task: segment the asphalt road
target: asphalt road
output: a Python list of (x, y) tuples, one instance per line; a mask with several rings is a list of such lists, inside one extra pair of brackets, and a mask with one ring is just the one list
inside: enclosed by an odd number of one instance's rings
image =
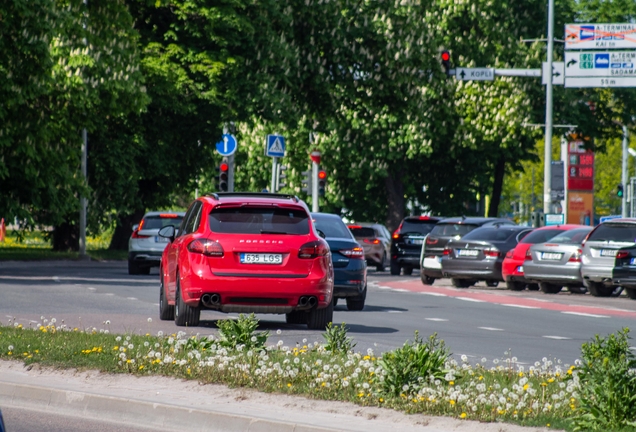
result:
[[(547, 295), (540, 292), (513, 292), (500, 288), (488, 288), (483, 285), (468, 289), (455, 289), (445, 280), (438, 281), (432, 286), (423, 286), (416, 271), (413, 276), (392, 276), (370, 270), (367, 305), (362, 312), (348, 312), (342, 301), (335, 309), (334, 323), (346, 322), (358, 350), (372, 349), (377, 353), (398, 347), (413, 337), (416, 330), (425, 337), (436, 332), (457, 356), (465, 354), (474, 362), (514, 357), (522, 364), (531, 364), (547, 356), (570, 364), (580, 355), (580, 345), (597, 334), (604, 335), (636, 324), (636, 303), (623, 296), (615, 298), (595, 298), (589, 295), (573, 295), (566, 292), (556, 295)], [(158, 273), (156, 269), (148, 276), (128, 276), (126, 262), (93, 262), (59, 261), (55, 262), (0, 262), (0, 323), (17, 322), (27, 326), (55, 318), (57, 323), (82, 328), (106, 329), (114, 333), (174, 333), (178, 328), (171, 322), (158, 320)], [(287, 325), (283, 315), (260, 315), (260, 330), (270, 330), (270, 344), (282, 339), (286, 345), (324, 340), (320, 332), (307, 330), (303, 325)], [(228, 316), (219, 312), (203, 311), (201, 327), (186, 330), (190, 333), (216, 334), (216, 321)]]

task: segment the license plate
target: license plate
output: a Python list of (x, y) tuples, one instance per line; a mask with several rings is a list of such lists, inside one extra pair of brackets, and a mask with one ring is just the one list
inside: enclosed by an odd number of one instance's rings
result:
[(163, 237), (159, 236), (155, 236), (155, 242), (158, 243), (166, 243), (168, 242), (168, 238)]
[(544, 260), (552, 260), (554, 261), (559, 260), (562, 258), (562, 254), (560, 253), (554, 253), (544, 252), (541, 257), (543, 261)]
[(600, 255), (602, 256), (609, 257), (615, 257), (617, 254), (618, 250), (616, 249), (601, 249)]
[(517, 268), (517, 272), (519, 273), (523, 273), (523, 266), (518, 266)]
[(479, 251), (478, 250), (460, 249), (458, 251), (458, 255), (460, 256), (471, 257), (475, 257), (477, 256)]
[(407, 244), (416, 245), (422, 245), (423, 243), (423, 239), (407, 239)]
[(262, 254), (252, 253), (240, 253), (240, 262), (244, 264), (282, 264), (282, 254)]
[(636, 258), (632, 258), (630, 261), (630, 265), (636, 265)]

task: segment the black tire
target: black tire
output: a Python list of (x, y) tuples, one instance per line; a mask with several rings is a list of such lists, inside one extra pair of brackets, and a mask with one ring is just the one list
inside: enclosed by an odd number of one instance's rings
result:
[(128, 262), (128, 274), (131, 275), (137, 275), (141, 274), (141, 270), (139, 266), (132, 260), (129, 259)]
[(376, 266), (376, 271), (381, 272), (385, 271), (386, 269), (386, 253), (384, 253), (380, 264)]
[(541, 292), (548, 294), (555, 294), (559, 293), (562, 289), (561, 285), (552, 284), (550, 283), (542, 282), (539, 284)]
[(320, 309), (313, 309), (308, 312), (307, 317), (307, 327), (312, 330), (324, 330), (328, 324), (333, 321), (333, 312), (334, 304), (333, 299), (326, 308)]
[(430, 276), (425, 275), (423, 269), (420, 270), (420, 275), (422, 283), (422, 284), (427, 285), (433, 285), (435, 280), (435, 278)]
[(485, 280), (486, 286), (491, 287), (497, 287), (499, 283), (499, 281), (493, 280), (487, 280), (486, 282)]
[(366, 299), (367, 291), (367, 287), (365, 286), (364, 290), (359, 296), (353, 297), (346, 297), (347, 310), (351, 311), (360, 311), (364, 309)]
[(523, 282), (517, 281), (506, 281), (506, 286), (508, 290), (517, 291), (521, 291), (525, 289), (527, 285)]
[(567, 287), (569, 292), (573, 294), (584, 294), (588, 291), (585, 288), (585, 287), (578, 285), (570, 285), (568, 286)]
[(183, 301), (180, 289), (179, 277), (177, 274), (177, 282), (175, 314), (174, 318), (176, 326), (183, 326), (194, 327), (199, 325), (200, 319), (200, 309), (196, 307), (192, 307), (188, 305)]
[(160, 293), (159, 314), (160, 320), (174, 320), (175, 310), (175, 306), (168, 304), (167, 297), (165, 293), (164, 284), (164, 280), (162, 272), (160, 270)]
[(404, 275), (412, 275), (413, 271), (413, 267), (404, 267), (403, 270)]
[(607, 287), (602, 284), (603, 283), (590, 281), (585, 281), (585, 285), (588, 290), (590, 294), (596, 297), (610, 297), (614, 291), (615, 287), (611, 286)]
[(400, 275), (401, 267), (396, 263), (391, 262), (390, 267), (390, 274), (395, 276), (396, 275)]
[(305, 311), (293, 311), (291, 312), (286, 314), (286, 320), (287, 324), (306, 324), (307, 322), (307, 312)]
[(472, 281), (467, 279), (462, 279), (452, 278), (451, 281), (453, 286), (457, 288), (467, 288), (471, 286), (472, 285)]
[(337, 306), (339, 298), (335, 297), (334, 297), (333, 301), (334, 303), (334, 307)]
[(139, 274), (144, 275), (149, 275), (151, 270), (151, 267), (140, 267), (139, 270)]
[(538, 291), (540, 288), (538, 284), (536, 283), (532, 283), (527, 285), (527, 289), (530, 291)]
[(624, 290), (626, 293), (627, 297), (633, 300), (636, 300), (636, 288), (630, 287), (632, 288), (629, 288), (625, 287)]

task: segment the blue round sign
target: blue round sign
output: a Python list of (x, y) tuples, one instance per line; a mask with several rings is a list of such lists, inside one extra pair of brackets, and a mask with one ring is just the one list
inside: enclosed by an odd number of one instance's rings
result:
[(235, 153), (237, 146), (237, 140), (233, 135), (229, 134), (223, 134), (222, 141), (216, 143), (216, 149), (219, 154), (223, 156), (229, 156)]

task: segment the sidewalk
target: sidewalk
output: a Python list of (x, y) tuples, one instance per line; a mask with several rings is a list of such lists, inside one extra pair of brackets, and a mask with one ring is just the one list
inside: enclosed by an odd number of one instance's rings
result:
[(232, 389), (219, 385), (201, 385), (195, 382), (161, 377), (138, 377), (120, 374), (103, 374), (95, 371), (81, 372), (43, 368), (38, 365), (26, 368), (19, 362), (0, 361), (0, 407), (15, 407), (119, 422), (137, 426), (154, 427), (163, 431), (201, 431), (316, 432), (339, 431), (364, 432), (382, 431), (401, 432), (531, 432), (548, 431), (548, 428), (528, 428), (500, 423), (483, 423), (440, 417), (408, 415), (387, 409), (359, 406), (349, 403), (321, 401), (279, 394), (267, 394), (245, 389)]

